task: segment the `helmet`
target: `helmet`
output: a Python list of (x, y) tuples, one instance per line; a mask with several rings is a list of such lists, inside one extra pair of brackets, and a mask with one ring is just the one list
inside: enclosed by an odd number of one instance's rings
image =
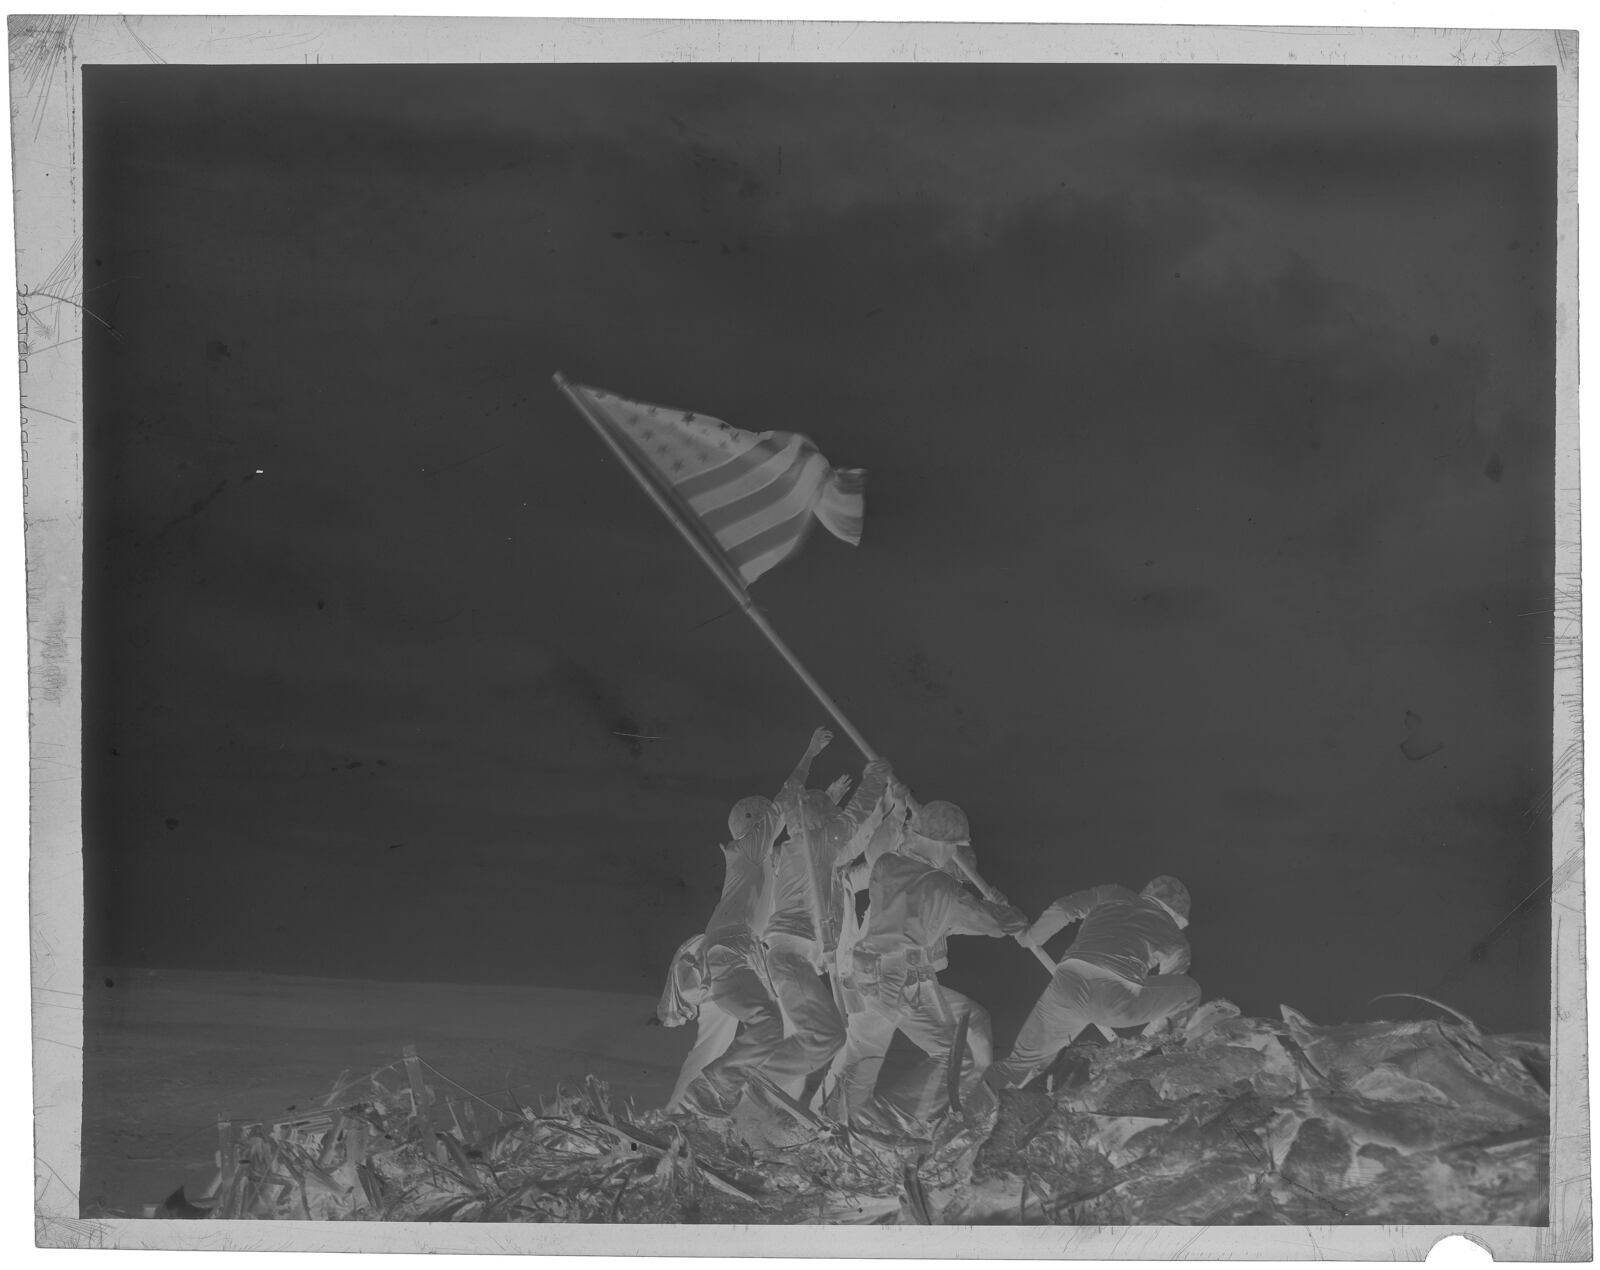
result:
[(950, 852), (952, 862), (963, 872), (969, 876), (976, 877), (978, 872), (976, 853), (971, 844), (963, 842), (952, 846)]
[(966, 841), (970, 836), (970, 826), (965, 813), (957, 806), (949, 802), (936, 800), (921, 805), (911, 819), (911, 829), (921, 836), (938, 842), (957, 843)]
[(920, 861), (929, 867), (953, 875), (957, 872), (950, 844), (912, 835), (907, 838), (901, 848), (901, 854)]
[(960, 878), (968, 878), (976, 874), (976, 856), (970, 844), (945, 842), (913, 832), (903, 841), (901, 853), (918, 859), (936, 869)]
[(1163, 875), (1150, 881), (1142, 890), (1142, 895), (1155, 899), (1184, 919), (1188, 918), (1190, 911), (1190, 897), (1187, 889), (1182, 882), (1174, 877)]
[(735, 839), (743, 838), (757, 822), (772, 811), (773, 807), (771, 800), (761, 796), (753, 796), (742, 799), (736, 803), (730, 812), (728, 822), (730, 832)]

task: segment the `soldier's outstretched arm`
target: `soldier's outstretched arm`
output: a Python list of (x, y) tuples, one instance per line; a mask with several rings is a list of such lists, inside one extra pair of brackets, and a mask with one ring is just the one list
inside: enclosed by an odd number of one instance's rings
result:
[(803, 755), (781, 789), (777, 801), (787, 823), (797, 825), (800, 802), (814, 759), (833, 739), (832, 731), (820, 726), (814, 732)]
[(868, 818), (882, 813), (893, 773), (889, 760), (879, 758), (868, 763), (864, 769), (862, 779), (844, 810), (856, 826), (864, 825)]
[(963, 890), (958, 893), (952, 914), (951, 933), (999, 937), (1016, 936), (1027, 928), (1028, 920), (1021, 911), (1006, 903), (978, 899)]
[(889, 763), (881, 758), (868, 763), (854, 795), (840, 813), (847, 827), (847, 839), (840, 847), (841, 858), (849, 859), (865, 851), (889, 812), (888, 787), (892, 774)]
[(906, 784), (896, 776), (891, 775), (887, 789), (887, 800), (891, 812), (899, 812), (909, 817), (914, 817), (920, 810), (920, 804), (914, 797)]
[(956, 849), (955, 855), (957, 866), (970, 884), (987, 900), (1008, 905), (1009, 901), (998, 889), (981, 876), (977, 869), (976, 854), (968, 843)]
[(1080, 920), (1091, 910), (1096, 902), (1096, 887), (1061, 898), (1046, 909), (1019, 938), (1019, 942), (1031, 947), (1040, 947), (1059, 931), (1072, 922)]
[(814, 760), (833, 739), (833, 733), (825, 727), (819, 727), (814, 732), (803, 755), (788, 779), (786, 785), (792, 784), (803, 788), (809, 776), (811, 766)]

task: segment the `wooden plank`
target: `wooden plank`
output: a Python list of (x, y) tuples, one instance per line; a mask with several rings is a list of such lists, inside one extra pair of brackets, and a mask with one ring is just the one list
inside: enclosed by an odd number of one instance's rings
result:
[(366, 1164), (367, 1126), (363, 1121), (355, 1120), (347, 1127), (345, 1135), (346, 1149), (346, 1158), (357, 1166)]
[(420, 1128), (426, 1153), (429, 1158), (441, 1162), (441, 1150), (429, 1115), (430, 1101), (424, 1080), (420, 1062), (414, 1045), (408, 1043), (403, 1050), (403, 1057), (414, 1105), (416, 1123)]
[(229, 1218), (236, 1217), (238, 1170), (237, 1130), (235, 1125), (227, 1119), (219, 1118), (218, 1127), (219, 1148), (217, 1157), (220, 1178), (219, 1189), (219, 1203), (222, 1207), (222, 1216)]
[(947, 1096), (949, 1112), (957, 1116), (963, 1116), (960, 1094), (961, 1073), (964, 1065), (970, 1022), (970, 1015), (963, 1011), (958, 1020), (948, 1065)]
[(329, 1129), (323, 1140), (317, 1162), (319, 1167), (326, 1168), (331, 1165), (345, 1126), (345, 1117), (341, 1111), (334, 1123)]

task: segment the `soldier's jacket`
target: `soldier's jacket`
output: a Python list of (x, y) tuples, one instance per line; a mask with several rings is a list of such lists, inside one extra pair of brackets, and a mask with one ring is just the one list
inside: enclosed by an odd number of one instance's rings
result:
[(773, 912), (774, 889), (773, 846), (784, 825), (783, 813), (774, 807), (751, 826), (742, 837), (721, 847), (727, 864), (720, 901), (705, 929), (709, 938), (741, 931), (763, 932)]
[(854, 977), (859, 985), (876, 977), (903, 979), (925, 978), (947, 965), (947, 936), (965, 934), (998, 937), (1005, 933), (998, 915), (1003, 907), (978, 898), (960, 880), (912, 856), (886, 853), (877, 860), (870, 875), (868, 917), (853, 951)]
[[(777, 800), (788, 829), (788, 839), (779, 847), (773, 891), (773, 913), (765, 929), (768, 935), (786, 935), (819, 943), (822, 952), (830, 953), (836, 948), (842, 919), (842, 899), (834, 869), (856, 856), (882, 816), (889, 771), (887, 763), (869, 763), (854, 794), (845, 807), (837, 807), (824, 791), (803, 789), (797, 782), (787, 782)], [(820, 908), (826, 929), (817, 931), (815, 914)]]
[(1167, 910), (1158, 902), (1119, 885), (1104, 885), (1077, 892), (1055, 902), (1034, 922), (1030, 933), (1041, 943), (1073, 921), (1082, 920), (1081, 929), (1062, 960), (1086, 962), (1101, 967), (1132, 984), (1143, 984), (1153, 966), (1162, 974), (1181, 974), (1190, 967), (1189, 943)]

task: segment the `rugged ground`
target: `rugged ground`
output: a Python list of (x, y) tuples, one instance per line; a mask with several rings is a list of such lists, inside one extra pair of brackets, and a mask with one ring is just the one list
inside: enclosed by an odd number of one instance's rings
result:
[(1548, 1045), (1542, 1036), (1487, 1036), (1463, 1019), (1318, 1027), (1287, 1007), (1279, 1020), (1242, 1018), (1227, 1002), (1212, 1002), (1164, 1035), (1076, 1047), (1028, 1090), (979, 1097), (926, 1132), (905, 1123), (845, 1128), (761, 1088), (725, 1121), (639, 1109), (595, 1078), (539, 1098), (497, 1105), (465, 1097), (437, 1071), (380, 1073), (348, 1082), (309, 1123), (246, 1132), (207, 1187), (194, 1189), (170, 1216), (613, 1222), (1071, 1224), (1075, 1225), (1429, 1223), (1542, 1224), (1548, 1209)]
[(295, 1115), (325, 1099), (343, 1070), (359, 1077), (399, 1060), (405, 1044), (415, 1044), (423, 1059), (475, 1092), (505, 1103), (509, 1097), (530, 1099), (592, 1073), (643, 1107), (664, 1102), (690, 1041), (689, 1030), (646, 1026), (656, 1002), (644, 996), (512, 986), (390, 983), (228, 973), (103, 969), (93, 975), (86, 991), (81, 1205), (85, 1211), (137, 1214), (184, 1182), (202, 1183), (214, 1173), (218, 1117), (269, 1122)]
[(1095, 1225), (1145, 1224), (1544, 1223), (1548, 1209), (1548, 1043), (1540, 1036), (1486, 1036), (1462, 1021), (1381, 1022), (1319, 1028), (1286, 1007), (1281, 1021), (1230, 1017), (1231, 1006), (1210, 1003), (1176, 1036), (1069, 1052), (1057, 1066), (1052, 1088), (1008, 1094), (966, 1186), (957, 1188), (945, 1210), (947, 1218), (1040, 1220)]

